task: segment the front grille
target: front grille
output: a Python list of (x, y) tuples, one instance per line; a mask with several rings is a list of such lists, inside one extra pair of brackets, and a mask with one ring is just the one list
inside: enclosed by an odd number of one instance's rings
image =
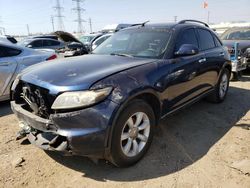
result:
[(27, 110), (43, 118), (44, 118), (48, 119), (50, 115), (51, 114), (55, 112), (51, 109), (51, 107), (55, 99), (55, 96), (51, 95), (47, 89), (39, 87), (35, 85), (28, 83), (20, 81), (15, 90), (13, 96), (13, 98), (17, 104), (25, 104), (24, 106), (25, 110)]

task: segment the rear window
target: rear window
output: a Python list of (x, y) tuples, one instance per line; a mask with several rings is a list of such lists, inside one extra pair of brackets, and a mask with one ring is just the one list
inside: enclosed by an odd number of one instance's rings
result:
[(212, 35), (208, 30), (202, 29), (196, 29), (198, 30), (199, 40), (200, 38), (199, 42), (200, 50), (207, 50), (215, 47), (215, 45), (214, 40)]

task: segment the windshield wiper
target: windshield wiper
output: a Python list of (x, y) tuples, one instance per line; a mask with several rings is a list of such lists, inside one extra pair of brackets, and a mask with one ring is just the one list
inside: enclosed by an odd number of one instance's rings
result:
[(118, 56), (129, 57), (135, 57), (133, 56), (128, 54), (120, 53), (111, 53), (110, 55)]

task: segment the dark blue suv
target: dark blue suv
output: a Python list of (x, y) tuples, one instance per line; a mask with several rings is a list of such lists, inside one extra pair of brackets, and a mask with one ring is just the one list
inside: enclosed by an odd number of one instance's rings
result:
[(92, 54), (65, 59), (60, 59), (47, 63), (38, 64), (27, 69), (17, 77), (12, 86), (12, 98), (11, 105), (20, 122), (21, 129), (19, 137), (27, 136), (31, 143), (43, 149), (59, 151), (69, 154), (107, 159), (117, 166), (127, 166), (135, 163), (144, 156), (152, 141), (154, 129), (156, 129), (158, 120), (204, 97), (213, 102), (220, 103), (226, 98), (231, 70), (230, 56), (215, 33), (204, 23), (192, 20), (183, 20), (178, 23), (170, 24), (139, 24), (119, 31), (99, 46)]

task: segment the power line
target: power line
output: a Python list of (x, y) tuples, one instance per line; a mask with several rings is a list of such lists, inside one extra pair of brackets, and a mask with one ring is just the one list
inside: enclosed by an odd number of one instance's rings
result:
[(89, 20), (90, 32), (90, 33), (94, 32), (92, 30), (92, 19), (90, 17)]
[(83, 1), (85, 0), (71, 0), (76, 2), (76, 7), (72, 9), (77, 12), (77, 20), (74, 21), (78, 23), (78, 31), (79, 33), (83, 33), (84, 31), (82, 23), (85, 22), (86, 22), (86, 21), (82, 19), (82, 12), (86, 10), (81, 7), (81, 3), (85, 2)]
[(27, 23), (26, 25), (28, 36), (30, 35), (30, 31), (29, 26)]
[(177, 16), (174, 16), (174, 22), (177, 22)]
[(63, 18), (64, 16), (62, 15), (63, 7), (61, 7), (60, 2), (60, 0), (56, 0), (56, 5), (57, 6), (53, 7), (57, 12), (57, 14), (53, 17), (57, 17), (58, 21), (58, 30), (63, 31), (64, 31), (64, 26), (62, 17)]

